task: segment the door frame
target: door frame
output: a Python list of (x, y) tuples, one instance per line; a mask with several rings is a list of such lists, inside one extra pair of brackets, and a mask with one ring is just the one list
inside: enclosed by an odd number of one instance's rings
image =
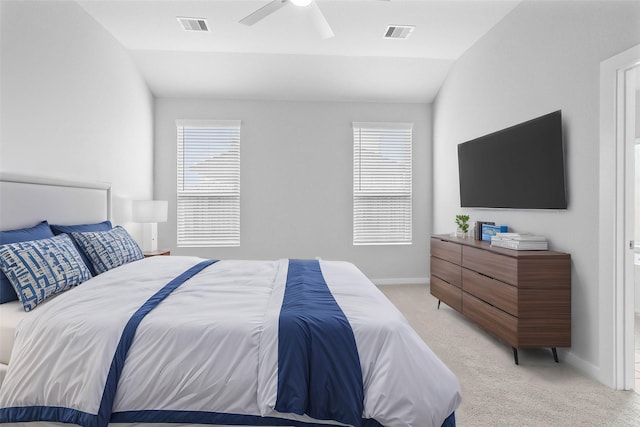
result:
[(630, 84), (629, 71), (640, 64), (640, 44), (600, 63), (600, 143), (599, 234), (599, 326), (600, 380), (611, 387), (622, 390), (634, 389), (634, 316), (633, 247), (628, 247), (634, 236), (634, 168), (633, 145), (628, 143), (630, 124), (626, 114), (636, 106), (631, 107), (627, 89)]

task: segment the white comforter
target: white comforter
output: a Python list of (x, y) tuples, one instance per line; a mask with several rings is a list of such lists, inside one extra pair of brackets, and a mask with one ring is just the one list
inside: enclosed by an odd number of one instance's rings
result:
[[(142, 320), (126, 358), (113, 406), (113, 414), (158, 409), (166, 411), (201, 411), (220, 414), (240, 414), (314, 422), (309, 416), (275, 412), (278, 382), (278, 318), (284, 295), (288, 260), (274, 261), (220, 261), (205, 269), (178, 288)], [(132, 315), (151, 296), (178, 275), (203, 260), (199, 258), (170, 256), (148, 258), (106, 272), (63, 294), (36, 310), (22, 322), (18, 330), (8, 372), (0, 390), (0, 421), (5, 407), (60, 407), (92, 414), (97, 413), (114, 353), (123, 330)], [(460, 396), (456, 378), (417, 335), (399, 312), (356, 267), (349, 263), (321, 261), (322, 274), (334, 298), (346, 316), (353, 330), (361, 365), (364, 391), (363, 419), (374, 419), (386, 427), (438, 427), (458, 407)]]

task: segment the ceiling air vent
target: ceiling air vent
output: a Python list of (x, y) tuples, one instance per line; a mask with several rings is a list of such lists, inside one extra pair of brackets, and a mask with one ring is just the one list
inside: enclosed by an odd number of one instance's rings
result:
[(415, 28), (415, 26), (399, 25), (389, 25), (384, 37), (387, 39), (407, 39), (412, 32)]
[(185, 31), (209, 31), (206, 19), (202, 18), (177, 17), (177, 19), (180, 23), (182, 27)]

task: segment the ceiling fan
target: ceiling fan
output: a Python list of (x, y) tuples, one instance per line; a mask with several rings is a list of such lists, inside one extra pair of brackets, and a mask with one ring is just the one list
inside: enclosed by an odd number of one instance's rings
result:
[(324, 15), (314, 0), (273, 0), (264, 6), (258, 9), (241, 20), (239, 22), (246, 25), (251, 26), (285, 6), (292, 5), (301, 8), (310, 8), (313, 20), (314, 23), (323, 39), (333, 38), (334, 34)]

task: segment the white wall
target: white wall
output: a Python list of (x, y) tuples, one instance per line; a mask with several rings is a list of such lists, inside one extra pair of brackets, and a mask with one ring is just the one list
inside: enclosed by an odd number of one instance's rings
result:
[[(155, 107), (156, 167), (155, 187), (155, 198), (169, 200), (169, 222), (159, 225), (159, 245), (170, 248), (173, 253), (227, 259), (251, 259), (306, 258), (342, 259), (353, 262), (372, 279), (418, 279), (426, 282), (428, 267), (427, 246), (431, 220), (431, 145), (430, 104), (330, 103), (312, 102), (227, 101), (204, 99), (157, 99)], [(176, 248), (176, 119), (238, 119), (242, 121), (241, 134), (241, 246), (236, 248)], [(353, 147), (351, 125), (353, 121), (382, 121), (413, 122), (413, 164), (414, 176), (413, 244), (409, 246), (352, 246), (352, 189)]]
[[(567, 360), (607, 383), (611, 383), (612, 366), (603, 366), (602, 351), (610, 351), (598, 338), (599, 325), (610, 320), (599, 318), (599, 292), (612, 284), (598, 282), (598, 239), (599, 71), (600, 62), (640, 42), (640, 2), (578, 1), (556, 2), (525, 1), (460, 58), (449, 75), (434, 104), (434, 232), (447, 232), (452, 218), (457, 212), (466, 211), (475, 220), (489, 220), (508, 225), (515, 231), (526, 231), (543, 234), (549, 238), (551, 249), (572, 253), (572, 345)], [(561, 108), (563, 115), (567, 173), (568, 209), (560, 212), (462, 209), (459, 204), (456, 147), (459, 143), (541, 115)]]
[(80, 7), (74, 2), (25, 2), (1, 1), (1, 95), (0, 170), (8, 172), (42, 175), (65, 179), (112, 182), (114, 220), (122, 224), (130, 220), (130, 199), (152, 197), (153, 173), (153, 98), (124, 48)]

